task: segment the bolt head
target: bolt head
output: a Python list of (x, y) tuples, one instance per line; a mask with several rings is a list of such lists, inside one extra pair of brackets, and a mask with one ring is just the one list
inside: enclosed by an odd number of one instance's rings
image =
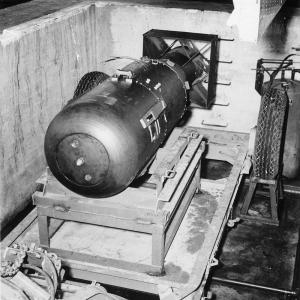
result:
[(81, 157), (77, 159), (76, 162), (76, 166), (78, 166), (78, 167), (83, 165), (84, 163), (84, 159), (85, 158)]
[(75, 139), (71, 142), (71, 147), (74, 148), (78, 148), (79, 146), (79, 141)]
[(89, 182), (90, 181), (92, 180), (92, 176), (90, 174), (86, 174), (84, 178), (85, 178), (85, 180)]

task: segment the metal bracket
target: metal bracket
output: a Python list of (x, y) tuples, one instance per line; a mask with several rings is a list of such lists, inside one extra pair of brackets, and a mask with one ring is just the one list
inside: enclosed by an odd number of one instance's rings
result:
[(203, 125), (210, 126), (222, 127), (226, 127), (228, 126), (228, 122), (224, 120), (221, 119), (221, 116), (216, 117), (218, 118), (213, 118), (205, 120), (202, 120), (201, 124)]
[(192, 131), (187, 138), (188, 138), (188, 142), (189, 142), (193, 139), (197, 139), (199, 137), (199, 133), (195, 131)]
[(228, 60), (222, 59), (224, 60), (218, 60), (218, 63), (231, 64), (234, 62), (232, 60)]
[(174, 293), (173, 288), (171, 286), (167, 286), (165, 285), (159, 284), (158, 287), (159, 298), (162, 300), (174, 300), (178, 298), (174, 295)]
[(114, 299), (111, 297), (109, 297), (109, 295), (105, 288), (98, 282), (96, 281), (92, 281), (90, 285), (82, 288), (77, 291), (74, 295), (74, 299), (89, 299), (93, 298), (98, 295), (100, 297), (96, 297), (97, 299), (102, 298), (106, 299), (110, 298)]
[(162, 175), (162, 180), (167, 179), (171, 179), (175, 177), (176, 173), (176, 171), (172, 170), (167, 170), (163, 176)]
[(229, 41), (230, 42), (235, 41), (234, 37), (229, 37), (231, 36), (227, 37), (219, 37), (218, 40), (221, 41)]
[(250, 171), (252, 167), (252, 156), (248, 155), (247, 156), (243, 164), (240, 174), (248, 174), (246, 175), (250, 174)]
[(148, 127), (150, 135), (151, 142), (157, 139), (160, 133), (160, 124), (158, 120), (155, 120), (153, 129), (151, 125)]
[(210, 291), (208, 291), (205, 297), (204, 295), (201, 299), (202, 300), (211, 300), (213, 296), (212, 292)]
[(149, 126), (155, 121), (157, 120), (161, 113), (165, 110), (166, 106), (166, 104), (163, 100), (159, 102), (158, 102), (153, 106), (151, 108), (140, 120), (140, 122), (143, 128), (147, 128)]
[(126, 71), (117, 69), (115, 74), (112, 77), (112, 81), (116, 82), (119, 81), (124, 81), (125, 83), (132, 84), (133, 74), (131, 71)]
[(230, 105), (230, 101), (228, 100), (227, 96), (223, 94), (224, 95), (219, 96), (221, 97), (216, 97), (214, 102), (213, 105), (216, 106), (228, 106)]
[(219, 80), (215, 82), (218, 86), (219, 85), (230, 86), (231, 85), (231, 81), (227, 80)]
[(48, 183), (50, 170), (48, 166), (46, 168), (45, 180), (43, 184), (42, 192), (43, 196), (44, 196), (46, 192), (46, 188)]
[(236, 217), (238, 218), (233, 219), (229, 219), (227, 223), (227, 226), (231, 228), (233, 228), (234, 227), (236, 223), (240, 222), (240, 218)]
[(164, 174), (164, 175), (161, 176), (159, 182), (157, 184), (156, 191), (156, 195), (158, 199), (158, 196), (162, 190), (164, 183), (166, 179), (171, 179), (175, 177), (176, 173), (176, 171), (171, 169), (170, 170), (166, 170)]
[(163, 100), (158, 102), (153, 106), (151, 108), (140, 120), (140, 122), (143, 128), (148, 128), (149, 130), (151, 141), (152, 141), (156, 140), (159, 135), (161, 130), (159, 121), (158, 119), (162, 112), (165, 110), (166, 106), (165, 102)]
[(219, 260), (217, 259), (213, 256), (210, 260), (209, 263), (209, 269), (213, 267), (218, 265), (219, 264)]

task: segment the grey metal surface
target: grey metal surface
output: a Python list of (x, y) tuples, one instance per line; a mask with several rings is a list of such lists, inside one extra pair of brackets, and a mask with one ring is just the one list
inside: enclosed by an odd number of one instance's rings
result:
[[(44, 144), (46, 160), (54, 176), (64, 185), (71, 190), (79, 194), (97, 198), (108, 197), (121, 192), (142, 172), (154, 156), (158, 148), (165, 140), (175, 126), (186, 112), (189, 102), (188, 98), (191, 86), (197, 80), (202, 86), (202, 76), (209, 82), (213, 78), (209, 68), (213, 69), (213, 63), (208, 63), (207, 58), (203, 59), (199, 50), (192, 41), (205, 41), (211, 49), (211, 57), (215, 56), (212, 45), (217, 43), (217, 36), (173, 31), (160, 31), (152, 30), (148, 34), (157, 34), (174, 39), (174, 44), (179, 43), (175, 48), (169, 49), (157, 57), (144, 57), (140, 60), (134, 59), (132, 63), (119, 70), (112, 76), (82, 96), (70, 101), (52, 121), (47, 130)], [(208, 83), (208, 91), (212, 88)]]

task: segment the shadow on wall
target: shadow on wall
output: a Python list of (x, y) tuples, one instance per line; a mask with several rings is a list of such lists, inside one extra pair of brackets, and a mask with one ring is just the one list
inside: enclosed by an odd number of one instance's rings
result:
[[(291, 47), (297, 45), (290, 45), (291, 41), (289, 34), (290, 28), (293, 26), (292, 21), (296, 19), (300, 20), (300, 0), (294, 0), (296, 1), (290, 0), (292, 1), (287, 1), (280, 11), (269, 26), (263, 36), (264, 42), (268, 44), (269, 50), (275, 53), (281, 54), (281, 53), (285, 54), (292, 51)], [(294, 40), (291, 42), (300, 43)], [(298, 20), (299, 26), (300, 22)]]
[(0, 9), (1, 9), (11, 6), (17, 5), (22, 3), (32, 1), (30, 0), (0, 0)]

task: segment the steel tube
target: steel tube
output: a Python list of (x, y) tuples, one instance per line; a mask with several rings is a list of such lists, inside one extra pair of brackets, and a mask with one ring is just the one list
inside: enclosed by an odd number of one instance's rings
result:
[(219, 282), (224, 283), (241, 286), (246, 287), (254, 288), (267, 291), (278, 293), (295, 296), (297, 295), (297, 292), (295, 291), (288, 290), (276, 288), (271, 287), (252, 283), (234, 280), (223, 278), (213, 276), (211, 281), (215, 281)]

